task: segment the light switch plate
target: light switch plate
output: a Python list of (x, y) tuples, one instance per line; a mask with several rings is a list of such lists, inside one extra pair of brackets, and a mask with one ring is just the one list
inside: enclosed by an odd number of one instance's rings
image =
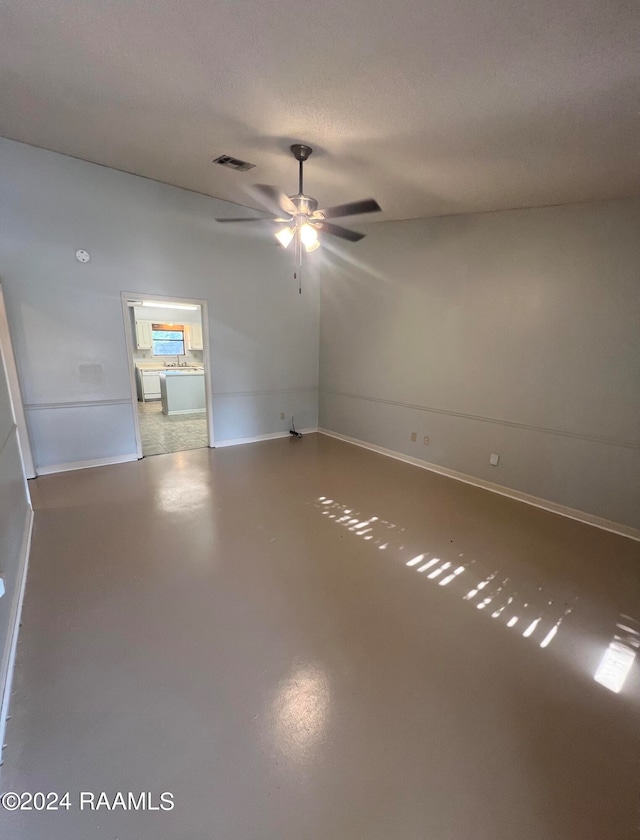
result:
[(5, 592), (5, 585), (4, 580), (1, 576), (0, 579), (0, 597), (4, 596)]
[(492, 465), (497, 466), (499, 462), (499, 455), (497, 454), (491, 454), (490, 457), (489, 461), (490, 465)]

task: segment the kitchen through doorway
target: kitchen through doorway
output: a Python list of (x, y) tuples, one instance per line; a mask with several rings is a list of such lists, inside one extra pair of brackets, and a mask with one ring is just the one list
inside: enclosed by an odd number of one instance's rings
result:
[(212, 440), (209, 405), (210, 384), (206, 332), (206, 302), (146, 296), (123, 295), (132, 386), (137, 427), (136, 432), (139, 458), (211, 446)]

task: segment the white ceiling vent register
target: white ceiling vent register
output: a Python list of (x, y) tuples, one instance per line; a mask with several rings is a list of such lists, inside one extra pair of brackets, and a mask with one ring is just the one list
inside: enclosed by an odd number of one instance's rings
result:
[(246, 171), (255, 167), (255, 165), (228, 155), (222, 155), (212, 161), (214, 163), (239, 171)]

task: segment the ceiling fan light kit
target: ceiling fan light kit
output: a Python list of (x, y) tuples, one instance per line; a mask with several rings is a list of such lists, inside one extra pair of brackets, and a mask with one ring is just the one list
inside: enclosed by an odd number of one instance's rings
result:
[(251, 191), (255, 199), (267, 210), (275, 215), (270, 219), (256, 217), (215, 219), (219, 222), (260, 222), (270, 224), (276, 223), (284, 225), (274, 234), (279, 243), (286, 249), (294, 241), (297, 267), (297, 272), (293, 275), (299, 279), (299, 292), (301, 292), (302, 255), (304, 249), (308, 254), (320, 248), (318, 232), (340, 238), (346, 241), (355, 242), (362, 239), (365, 235), (326, 221), (330, 219), (381, 211), (380, 205), (373, 199), (366, 199), (320, 210), (316, 199), (304, 194), (303, 175), (303, 165), (312, 153), (312, 148), (304, 144), (293, 144), (290, 148), (293, 155), (299, 164), (299, 175), (298, 194), (289, 197), (275, 186), (260, 184), (254, 186)]
[(289, 227), (283, 227), (280, 231), (276, 232), (275, 237), (285, 249), (288, 247), (294, 237), (295, 230)]
[(305, 223), (299, 228), (300, 232), (300, 237), (307, 250), (307, 251), (315, 246), (318, 240), (318, 236), (316, 228), (309, 223)]

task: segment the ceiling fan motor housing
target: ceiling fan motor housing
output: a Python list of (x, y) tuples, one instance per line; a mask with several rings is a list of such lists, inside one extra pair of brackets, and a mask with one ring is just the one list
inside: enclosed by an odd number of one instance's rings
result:
[(290, 197), (299, 214), (309, 215), (316, 211), (318, 206), (318, 201), (313, 198), (302, 194), (298, 194)]

